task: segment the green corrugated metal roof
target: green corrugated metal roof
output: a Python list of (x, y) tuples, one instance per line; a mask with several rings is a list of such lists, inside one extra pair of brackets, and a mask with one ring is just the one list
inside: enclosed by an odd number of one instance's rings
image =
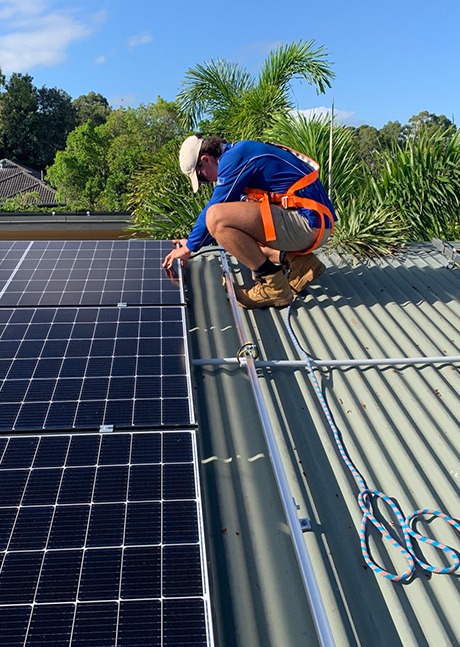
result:
[[(194, 373), (201, 439), (201, 454), (218, 645), (316, 645), (316, 637), (274, 481), (247, 376), (243, 369), (233, 366), (195, 367)], [(460, 584), (458, 575), (427, 575), (419, 570), (409, 584), (393, 583), (367, 569), (361, 553), (358, 533), (361, 520), (356, 483), (343, 463), (305, 367), (259, 369), (261, 384), (299, 514), (312, 520), (312, 531), (304, 535), (337, 645), (452, 645), (460, 643)], [(397, 502), (406, 515), (419, 508), (435, 508), (460, 519), (460, 384), (459, 363), (409, 366), (325, 368), (315, 371), (347, 451), (369, 486), (381, 490)], [(336, 255), (322, 256), (329, 270), (295, 301), (291, 309), (292, 326), (303, 348), (317, 359), (409, 357), (460, 355), (460, 268), (448, 269), (446, 258), (429, 244), (413, 246), (378, 263), (352, 264)], [(236, 356), (239, 345), (230, 309), (220, 282), (220, 262), (216, 251), (199, 256), (188, 264), (190, 338), (192, 358)], [(286, 308), (243, 312), (249, 340), (258, 345), (262, 359), (302, 359), (286, 329)], [(403, 571), (407, 565), (398, 552), (388, 548), (372, 530), (369, 543), (381, 567)], [(417, 527), (460, 551), (460, 536), (442, 521), (425, 519)], [(426, 559), (444, 566), (445, 562), (426, 544), (421, 550)], [(251, 281), (247, 271), (234, 263), (236, 281)], [(379, 503), (380, 514), (391, 523), (387, 510)]]

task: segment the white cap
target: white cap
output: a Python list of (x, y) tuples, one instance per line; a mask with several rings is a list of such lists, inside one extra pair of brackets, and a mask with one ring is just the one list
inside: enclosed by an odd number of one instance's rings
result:
[(193, 192), (197, 192), (199, 188), (199, 182), (196, 170), (196, 167), (199, 159), (201, 147), (203, 139), (194, 135), (187, 138), (182, 144), (179, 155), (179, 161), (182, 172), (189, 177), (192, 185)]

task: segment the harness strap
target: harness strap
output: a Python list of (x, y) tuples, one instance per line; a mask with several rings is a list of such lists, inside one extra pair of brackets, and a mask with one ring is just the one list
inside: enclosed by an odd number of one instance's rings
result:
[(297, 196), (296, 192), (312, 184), (318, 179), (319, 173), (319, 164), (314, 160), (303, 154), (288, 147), (278, 144), (273, 144), (280, 148), (287, 150), (307, 164), (312, 170), (309, 174), (302, 177), (289, 187), (285, 193), (277, 193), (264, 191), (259, 189), (249, 188), (245, 190), (249, 200), (259, 201), (260, 205), (261, 216), (263, 225), (266, 242), (272, 241), (276, 239), (275, 229), (270, 204), (279, 204), (285, 209), (297, 209), (302, 208), (312, 210), (317, 212), (321, 222), (319, 234), (314, 244), (307, 251), (298, 251), (293, 253), (300, 255), (305, 255), (310, 253), (321, 244), (325, 230), (325, 218), (327, 217), (331, 224), (331, 234), (334, 229), (334, 218), (330, 210), (326, 205), (311, 199)]

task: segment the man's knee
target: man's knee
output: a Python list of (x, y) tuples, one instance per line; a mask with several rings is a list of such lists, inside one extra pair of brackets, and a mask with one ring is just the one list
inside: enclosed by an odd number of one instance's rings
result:
[(209, 207), (206, 214), (206, 224), (207, 228), (211, 235), (215, 237), (215, 234), (222, 220), (222, 207), (225, 205), (219, 204), (214, 204)]

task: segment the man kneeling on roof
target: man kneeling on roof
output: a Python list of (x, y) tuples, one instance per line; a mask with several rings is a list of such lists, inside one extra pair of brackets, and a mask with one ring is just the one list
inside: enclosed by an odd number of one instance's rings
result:
[(179, 158), (181, 171), (189, 177), (194, 192), (198, 191), (200, 183), (216, 183), (211, 198), (200, 214), (188, 238), (172, 241), (177, 246), (164, 259), (163, 268), (170, 269), (175, 259), (179, 259), (183, 264), (204, 245), (217, 241), (223, 248), (252, 270), (255, 285), (249, 289), (236, 288), (236, 296), (240, 304), (245, 308), (282, 307), (291, 303), (296, 294), (326, 269), (312, 251), (326, 242), (332, 230), (336, 216), (332, 205), (318, 177), (319, 166), (315, 161), (300, 153), (280, 145), (249, 140), (229, 143), (217, 136), (206, 138), (193, 134), (183, 142)]

